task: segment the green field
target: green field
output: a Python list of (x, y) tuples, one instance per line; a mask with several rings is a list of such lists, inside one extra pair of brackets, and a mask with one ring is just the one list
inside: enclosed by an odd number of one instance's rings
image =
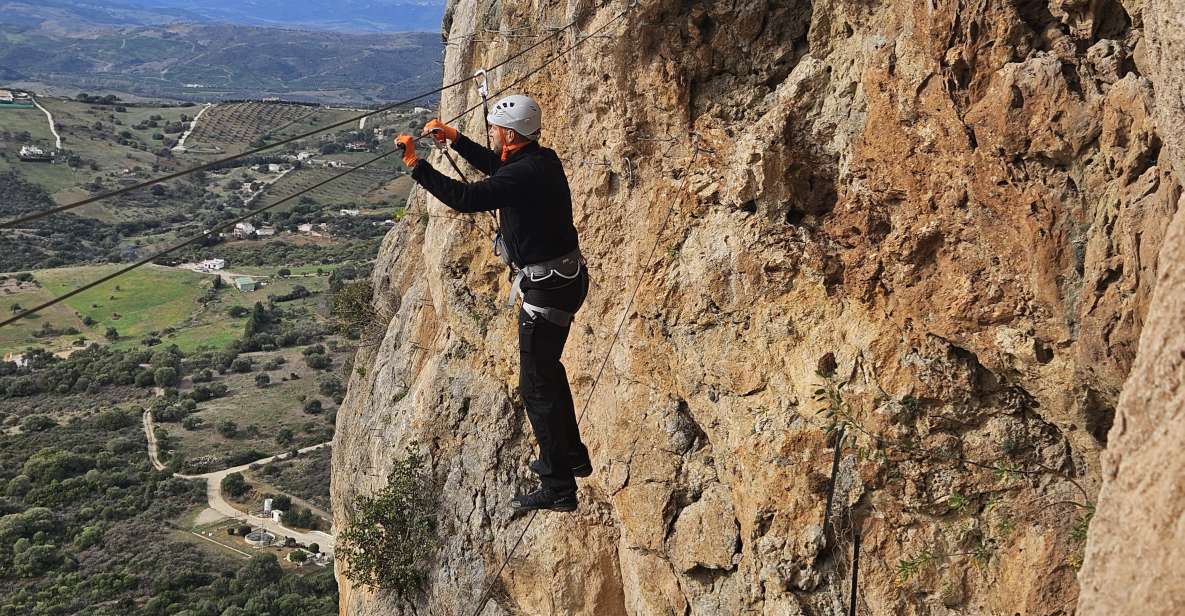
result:
[[(195, 308), (197, 299), (209, 284), (209, 277), (186, 271), (147, 265), (63, 302), (75, 311), (98, 321), (97, 331), (100, 336), (107, 327), (115, 327), (122, 337), (138, 338), (150, 332), (181, 323)], [(116, 271), (120, 265), (68, 268), (38, 271), (35, 276), (54, 296), (64, 294), (86, 283)]]
[[(31, 334), (47, 323), (59, 329), (73, 327), (81, 331), (87, 331), (80, 318), (67, 306), (59, 304), (31, 317), (0, 328), (0, 356), (10, 352), (20, 351), (31, 345), (43, 346), (53, 352), (68, 350), (76, 337), (51, 340), (37, 339)], [(0, 283), (0, 314), (6, 318), (13, 314), (12, 307), (18, 304), (22, 309), (27, 309), (52, 299), (52, 294), (41, 287), (26, 284), (16, 288), (11, 282)]]
[[(70, 349), (77, 338), (84, 337), (91, 341), (103, 342), (107, 327), (115, 327), (121, 338), (113, 344), (118, 348), (135, 347), (146, 334), (174, 328), (174, 332), (160, 335), (164, 343), (176, 345), (187, 353), (202, 347), (223, 348), (242, 334), (242, 320), (227, 317), (226, 310), (231, 306), (251, 307), (257, 302), (267, 303), (269, 295), (284, 295), (300, 284), (318, 295), (285, 303), (286, 308), (308, 308), (314, 320), (325, 311), (323, 293), (328, 287), (328, 276), (298, 276), (288, 279), (272, 279), (255, 291), (243, 293), (229, 287), (223, 287), (215, 301), (203, 306), (197, 301), (212, 285), (212, 275), (158, 266), (145, 266), (100, 286), (75, 296), (39, 314), (0, 329), (0, 352), (20, 351), (30, 346), (41, 346), (55, 352)], [(38, 270), (33, 273), (40, 286), (0, 283), (0, 309), (10, 315), (13, 303), (27, 309), (117, 270), (121, 266), (110, 265)], [(38, 339), (31, 334), (48, 322), (59, 330), (74, 326), (81, 335)], [(277, 268), (245, 268), (251, 274), (272, 275)], [(83, 318), (88, 316), (97, 322), (89, 328), (83, 324)], [(318, 266), (293, 268), (299, 275)]]

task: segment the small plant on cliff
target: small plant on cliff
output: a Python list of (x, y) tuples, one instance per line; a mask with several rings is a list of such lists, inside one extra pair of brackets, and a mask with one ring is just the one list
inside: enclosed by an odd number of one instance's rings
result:
[(1082, 516), (1076, 521), (1071, 530), (1071, 537), (1077, 542), (1084, 542), (1087, 538), (1090, 524), (1094, 514), (1094, 508), (1091, 506), (1087, 508), (1087, 513)]
[(953, 512), (961, 512), (968, 506), (969, 501), (967, 497), (958, 492), (952, 492), (949, 496), (947, 503), (948, 509)]
[(908, 559), (900, 559), (897, 567), (898, 578), (901, 583), (906, 583), (919, 573), (923, 571), (935, 561), (935, 554), (928, 548), (923, 550), (914, 556)]
[(375, 588), (391, 590), (403, 598), (422, 588), (426, 578), (426, 564), (439, 542), (436, 532), (436, 490), (421, 455), (413, 453), (395, 462), (386, 486), (373, 496), (361, 498), (345, 529), (338, 535), (336, 557), (346, 564), (346, 574), (353, 582)]
[(374, 292), (370, 282), (364, 280), (350, 283), (344, 286), (334, 295), (332, 314), (339, 330), (348, 338), (360, 340), (363, 345), (375, 344), (381, 341), (391, 316), (374, 307)]

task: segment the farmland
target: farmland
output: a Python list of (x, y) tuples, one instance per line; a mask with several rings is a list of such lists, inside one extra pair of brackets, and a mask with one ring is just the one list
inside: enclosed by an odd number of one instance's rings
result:
[[(394, 177), (393, 172), (366, 168), (352, 173), (311, 191), (307, 195), (321, 203), (329, 205), (354, 205), (363, 200), (364, 196), (380, 188)], [(269, 205), (343, 172), (345, 169), (325, 168), (312, 168), (301, 170), (287, 176), (267, 190), (260, 205)], [(281, 210), (291, 208), (296, 202), (291, 200), (280, 207)]]
[(252, 101), (253, 102), (227, 103), (215, 105), (205, 112), (187, 141), (187, 147), (198, 148), (216, 148), (224, 151), (229, 147), (253, 143), (266, 133), (282, 129), (318, 112), (317, 107)]

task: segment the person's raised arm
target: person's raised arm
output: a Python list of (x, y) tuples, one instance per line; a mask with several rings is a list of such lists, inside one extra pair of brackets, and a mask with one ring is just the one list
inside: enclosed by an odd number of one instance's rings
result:
[(488, 176), (492, 176), (501, 164), (501, 160), (498, 154), (466, 137), (453, 127), (444, 124), (437, 119), (433, 119), (428, 122), (423, 131), (425, 135), (430, 134), (439, 142), (447, 140), (452, 142), (452, 148), (474, 167)]
[(471, 183), (465, 183), (446, 176), (435, 169), (426, 161), (420, 160), (413, 171), (412, 178), (440, 201), (456, 211), (470, 213), (494, 210), (512, 206), (516, 198), (521, 198), (521, 183), (512, 175), (506, 174), (494, 176)]

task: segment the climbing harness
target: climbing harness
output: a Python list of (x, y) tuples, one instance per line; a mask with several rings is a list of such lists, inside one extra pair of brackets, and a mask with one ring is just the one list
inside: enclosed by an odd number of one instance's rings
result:
[(520, 268), (511, 264), (513, 279), (507, 305), (513, 308), (516, 298), (523, 297), (522, 309), (533, 317), (541, 316), (547, 320), (563, 327), (569, 326), (573, 318), (573, 313), (552, 307), (537, 306), (526, 301), (521, 286), (523, 281), (539, 282), (547, 280), (555, 276), (568, 281), (577, 280), (586, 264), (578, 248), (568, 253), (554, 259), (524, 266)]

